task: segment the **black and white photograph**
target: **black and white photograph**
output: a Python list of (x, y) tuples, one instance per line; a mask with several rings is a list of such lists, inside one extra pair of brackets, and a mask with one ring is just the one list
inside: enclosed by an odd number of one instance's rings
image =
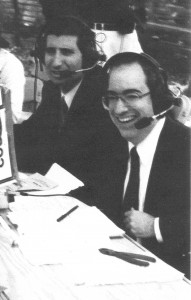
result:
[(174, 300), (191, 299), (191, 110), (191, 2), (186, 0), (0, 0), (0, 218), (0, 300), (150, 300)]

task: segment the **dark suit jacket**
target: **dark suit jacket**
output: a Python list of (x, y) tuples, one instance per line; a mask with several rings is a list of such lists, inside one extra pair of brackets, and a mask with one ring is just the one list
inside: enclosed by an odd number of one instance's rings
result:
[(144, 246), (170, 264), (182, 271), (188, 274), (190, 265), (188, 264), (189, 260), (188, 252), (190, 251), (190, 168), (190, 129), (180, 124), (167, 119), (159, 140), (151, 170), (146, 194), (144, 211), (156, 217), (160, 218), (159, 225), (165, 243), (159, 243), (154, 239), (146, 239), (142, 242)]
[(80, 179), (86, 183), (94, 179), (91, 177), (96, 177), (96, 173), (103, 169), (105, 164), (112, 160), (113, 153), (116, 151), (122, 142), (120, 135), (110, 120), (107, 112), (103, 109), (101, 101), (102, 89), (102, 77), (101, 68), (96, 68), (93, 70), (85, 73), (85, 76), (73, 100), (62, 129), (60, 127), (60, 123), (59, 119), (60, 113), (60, 92), (59, 87), (49, 81), (44, 84), (42, 95), (42, 102), (36, 113), (33, 114), (31, 118), (21, 124), (15, 126), (15, 141), (18, 166), (19, 170), (26, 172), (39, 172), (44, 174), (53, 163), (56, 162)]
[[(145, 200), (145, 206), (144, 211), (153, 216), (160, 218), (160, 228), (164, 242), (160, 243), (154, 238), (143, 239), (143, 244), (146, 248), (171, 265), (184, 272), (189, 276), (190, 269), (190, 265), (188, 252), (190, 251), (190, 160), (190, 129), (181, 124), (167, 118), (159, 139), (150, 174)], [(121, 206), (124, 182), (126, 171), (127, 159), (119, 155), (114, 163), (112, 172), (105, 175), (105, 180), (100, 188), (95, 194), (94, 203), (112, 220), (119, 226), (122, 226)]]

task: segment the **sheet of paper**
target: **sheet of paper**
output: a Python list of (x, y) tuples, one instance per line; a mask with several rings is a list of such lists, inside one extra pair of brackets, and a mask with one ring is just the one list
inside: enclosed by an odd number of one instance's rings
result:
[(84, 185), (82, 181), (81, 181), (66, 170), (58, 165), (59, 164), (54, 163), (49, 170), (45, 176), (51, 180), (52, 180), (58, 183), (59, 187), (63, 193), (67, 193), (72, 190), (82, 186)]
[[(177, 281), (182, 279), (184, 275), (158, 259), (156, 263), (152, 263), (147, 267), (142, 267), (128, 263), (115, 257), (103, 255), (98, 251), (92, 251), (90, 255), (86, 257), (86, 261), (81, 255), (81, 261), (76, 262), (76, 261), (65, 263), (63, 269), (60, 269), (60, 276), (68, 274), (68, 281), (75, 285), (85, 285), (89, 286), (104, 285), (118, 284), (137, 283), (160, 282), (166, 282)], [(119, 251), (128, 251), (127, 247), (122, 248), (113, 246), (111, 249)], [(102, 242), (102, 247), (110, 245), (106, 242)]]
[(15, 196), (15, 201), (11, 203), (10, 202), (10, 207), (11, 211), (15, 213), (19, 213), (21, 215), (26, 213), (35, 212), (39, 213), (49, 211), (53, 213), (56, 212), (57, 214), (61, 214), (66, 210), (72, 208), (70, 207), (75, 205), (86, 206), (82, 202), (75, 198), (67, 196), (56, 196), (46, 197), (40, 196), (36, 197), (30, 196), (22, 196), (18, 195), (20, 196)]
[(49, 190), (57, 186), (57, 183), (54, 181), (49, 179), (42, 175), (38, 173), (36, 173), (30, 176), (25, 179), (21, 179), (20, 182), (21, 186), (22, 185), (19, 189), (18, 187), (18, 191), (33, 191), (38, 190), (42, 191)]
[[(21, 249), (27, 259), (34, 265), (49, 264), (55, 264), (62, 265), (59, 276), (63, 276), (67, 282), (73, 285), (91, 285), (89, 286), (108, 284), (115, 284), (153, 282), (166, 282), (179, 280), (183, 278), (183, 274), (177, 271), (158, 259), (156, 263), (150, 263), (149, 267), (142, 267), (130, 264), (114, 257), (104, 255), (99, 252), (99, 248), (109, 248), (118, 251), (132, 251), (132, 245), (128, 246), (114, 245), (100, 229), (99, 227), (95, 230), (95, 226), (90, 223), (88, 225), (89, 230), (87, 230), (87, 224), (78, 223), (78, 227), (68, 229), (68, 224), (53, 224), (48, 217), (45, 223), (46, 229), (46, 234), (42, 231), (38, 231), (38, 235), (27, 234), (21, 242)], [(140, 249), (137, 248), (132, 252), (137, 253), (142, 253)], [(83, 231), (85, 227), (87, 231)]]
[[(0, 252), (0, 260), (1, 264), (0, 273), (0, 292), (9, 286), (9, 277), (8, 270), (6, 268), (5, 263), (4, 256), (1, 255), (1, 251)], [(2, 234), (1, 237), (0, 246), (0, 250), (1, 248), (1, 242), (3, 243), (5, 239), (6, 242), (6, 236), (4, 240), (4, 234)], [(3, 229), (1, 227), (0, 230), (0, 234), (3, 233)]]
[(3, 187), (3, 190), (7, 190), (12, 192), (23, 191), (44, 191), (48, 190), (48, 191), (56, 187), (57, 185), (58, 184), (54, 181), (49, 179), (42, 175), (38, 173), (36, 173), (29, 176), (24, 176), (20, 177), (19, 184), (21, 185), (18, 185), (17, 181), (11, 182), (7, 185)]
[[(20, 234), (19, 243), (21, 249), (30, 262), (34, 264), (48, 264), (61, 263), (67, 256), (74, 257), (70, 255), (75, 251), (72, 249), (78, 249), (78, 253), (82, 249), (93, 246), (107, 237), (108, 240), (110, 235), (121, 235), (125, 233), (106, 217), (95, 207), (88, 207), (76, 199), (71, 197), (37, 197), (39, 198), (17, 196), (15, 202), (11, 203), (10, 206), (11, 211), (8, 216), (12, 223), (17, 225), (19, 234)], [(56, 220), (76, 205), (80, 206), (76, 210), (60, 222)]]
[(16, 182), (14, 182), (5, 186), (3, 186), (3, 190), (7, 189), (12, 192), (21, 191), (27, 191), (32, 192), (38, 195), (45, 194), (65, 194), (75, 189), (84, 185), (83, 182), (78, 179), (66, 170), (55, 163), (51, 167), (45, 176), (42, 175), (38, 173), (33, 174), (29, 176), (21, 177), (20, 180), (21, 187), (20, 188)]

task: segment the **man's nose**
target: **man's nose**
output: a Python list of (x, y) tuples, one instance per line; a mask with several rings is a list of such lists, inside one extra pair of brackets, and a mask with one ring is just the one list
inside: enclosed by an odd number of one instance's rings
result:
[(128, 110), (128, 105), (125, 103), (124, 102), (121, 98), (117, 98), (119, 99), (117, 100), (114, 108), (116, 114), (120, 114), (124, 112), (127, 112)]
[(59, 51), (56, 51), (52, 61), (53, 66), (61, 66), (63, 62), (63, 57), (60, 53)]

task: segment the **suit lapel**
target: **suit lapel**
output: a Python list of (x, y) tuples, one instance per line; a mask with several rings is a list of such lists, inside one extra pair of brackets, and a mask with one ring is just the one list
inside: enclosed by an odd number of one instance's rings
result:
[(93, 74), (92, 78), (91, 75), (85, 75), (74, 97), (71, 105), (70, 110), (71, 112), (82, 109), (84, 106), (84, 108), (89, 107), (94, 103), (94, 101), (99, 99), (101, 101), (100, 99), (101, 95), (99, 90), (101, 89), (97, 86), (97, 82), (94, 80), (94, 76), (96, 75)]
[(168, 183), (166, 179), (168, 172), (171, 168), (173, 161), (174, 152), (172, 140), (168, 137), (172, 137), (171, 123), (167, 118), (159, 138), (155, 154), (154, 156), (150, 174), (146, 192), (145, 203), (144, 211), (150, 213), (154, 215), (158, 212), (159, 199), (161, 199), (162, 193), (167, 191), (168, 187)]

